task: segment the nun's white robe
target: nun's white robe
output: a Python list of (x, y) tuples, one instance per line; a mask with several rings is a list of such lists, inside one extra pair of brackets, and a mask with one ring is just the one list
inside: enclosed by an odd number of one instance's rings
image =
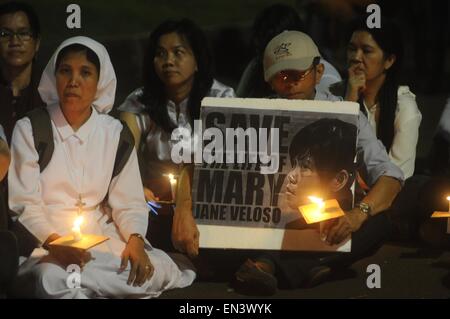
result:
[[(71, 298), (76, 297), (125, 297), (140, 296), (157, 297), (163, 290), (189, 286), (196, 276), (187, 263), (178, 265), (163, 251), (147, 246), (147, 250), (150, 260), (154, 267), (153, 277), (141, 287), (133, 287), (126, 284), (130, 266), (121, 275), (117, 274), (125, 244), (131, 233), (145, 234), (147, 229), (148, 215), (138, 168), (136, 153), (133, 151), (127, 163), (120, 174), (111, 181), (112, 172), (122, 124), (108, 115), (98, 114), (94, 108), (89, 120), (75, 133), (64, 117), (58, 105), (47, 107), (51, 115), (55, 146), (52, 158), (46, 169), (40, 174), (38, 163), (38, 155), (34, 147), (31, 126), (28, 118), (21, 119), (14, 130), (12, 141), (12, 161), (9, 177), (10, 207), (19, 214), (19, 220), (43, 243), (52, 232), (62, 235), (70, 234), (77, 211), (76, 202), (80, 192), (85, 203), (83, 233), (100, 234), (110, 237), (108, 241), (90, 250), (95, 259), (87, 264), (81, 274), (81, 288), (70, 289), (66, 283), (69, 273), (61, 267), (46, 263), (37, 264), (38, 260), (46, 252), (42, 248), (36, 249), (31, 257), (20, 267), (19, 276), (34, 274), (36, 285), (35, 297)], [(99, 205), (107, 194), (111, 212), (106, 214)], [(110, 216), (114, 222), (108, 223)]]

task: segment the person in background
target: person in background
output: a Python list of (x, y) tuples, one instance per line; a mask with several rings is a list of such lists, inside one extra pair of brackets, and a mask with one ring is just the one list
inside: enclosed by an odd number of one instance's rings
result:
[(235, 97), (234, 90), (213, 79), (212, 58), (204, 32), (190, 19), (166, 20), (155, 28), (149, 38), (144, 58), (143, 86), (131, 93), (119, 107), (121, 117), (128, 125), (133, 133), (140, 161), (146, 199), (153, 202), (159, 199), (171, 199), (167, 174), (180, 175), (179, 186), (183, 180), (183, 190), (178, 192), (177, 204), (172, 216), (172, 205), (164, 205), (159, 210), (158, 216), (152, 216), (149, 229), (150, 241), (155, 245), (165, 250), (178, 250), (194, 257), (198, 255), (199, 233), (192, 212), (190, 179), (182, 174), (188, 172), (188, 165), (182, 170), (180, 165), (174, 163), (171, 158), (171, 150), (176, 141), (171, 140), (172, 131), (177, 128), (185, 128), (193, 137), (193, 121), (200, 118), (200, 101), (205, 97)]
[(390, 20), (382, 17), (382, 28), (367, 28), (365, 19), (357, 20), (353, 25), (352, 34), (347, 47), (348, 77), (346, 81), (345, 100), (359, 103), (361, 111), (366, 115), (373, 130), (377, 136), (381, 140), (388, 151), (389, 156), (393, 163), (402, 169), (406, 179), (410, 178), (414, 173), (416, 154), (416, 149), (419, 136), (419, 128), (422, 117), (416, 102), (415, 96), (410, 90), (408, 86), (399, 85), (399, 74), (401, 69), (403, 54), (403, 43), (400, 31)]
[[(252, 41), (256, 56), (250, 61), (242, 75), (237, 88), (237, 96), (242, 97), (264, 98), (274, 94), (276, 94), (264, 80), (263, 60), (264, 50), (269, 41), (278, 34), (286, 30), (294, 30), (304, 32), (304, 25), (296, 10), (292, 7), (284, 4), (274, 4), (261, 11), (255, 19), (252, 29)], [(325, 59), (321, 58), (321, 62), (324, 66), (324, 73), (317, 86), (321, 91), (328, 90), (329, 86), (342, 80), (338, 71)]]
[(13, 128), (17, 120), (23, 116), (30, 110), (36, 107), (40, 107), (44, 104), (37, 90), (38, 83), (41, 72), (36, 69), (35, 63), (36, 55), (39, 49), (40, 43), (40, 25), (38, 17), (34, 9), (29, 4), (18, 2), (9, 2), (0, 5), (0, 108), (1, 112), (0, 123), (4, 128), (7, 140), (10, 141)]
[[(358, 135), (356, 152), (364, 154), (359, 159), (358, 166), (370, 182), (370, 190), (361, 198), (356, 198), (357, 203), (354, 208), (345, 211), (345, 216), (327, 222), (324, 227), (324, 240), (331, 245), (339, 244), (351, 236), (352, 240), (351, 252), (344, 254), (338, 253), (309, 255), (302, 253), (278, 252), (262, 254), (253, 259), (249, 259), (236, 271), (234, 284), (236, 289), (244, 293), (266, 295), (274, 294), (278, 286), (292, 289), (300, 287), (310, 287), (324, 282), (335, 269), (348, 266), (354, 262), (375, 252), (390, 235), (390, 223), (385, 211), (389, 208), (402, 187), (404, 179), (402, 171), (390, 161), (385, 149), (373, 132), (365, 116), (360, 112), (358, 119)], [(329, 92), (321, 92), (315, 88), (324, 71), (324, 66), (320, 62), (320, 54), (313, 40), (306, 34), (296, 31), (285, 31), (272, 39), (267, 45), (264, 55), (264, 78), (280, 98), (291, 99), (335, 101), (342, 101), (342, 98), (334, 96)], [(297, 192), (295, 187), (290, 187), (289, 192), (295, 197)], [(276, 48), (285, 47), (286, 42), (291, 44), (282, 52)]]
[(34, 108), (43, 106), (43, 102), (37, 90), (38, 83), (41, 72), (36, 68), (35, 62), (40, 43), (40, 25), (38, 17), (33, 7), (27, 3), (11, 1), (0, 4), (0, 125), (2, 133), (0, 140), (0, 189), (0, 259), (2, 263), (0, 270), (0, 295), (5, 294), (8, 284), (12, 279), (17, 271), (18, 263), (19, 247), (24, 246), (18, 244), (17, 238), (23, 238), (22, 234), (15, 229), (9, 215), (7, 185), (5, 176), (9, 165), (9, 156), (8, 144), (11, 140), (14, 124), (29, 111)]

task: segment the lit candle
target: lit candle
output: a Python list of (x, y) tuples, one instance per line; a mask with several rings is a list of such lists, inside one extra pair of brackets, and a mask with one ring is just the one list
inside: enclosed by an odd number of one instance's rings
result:
[(315, 211), (315, 215), (319, 218), (320, 218), (323, 212), (325, 205), (325, 204), (322, 198), (317, 197), (313, 196), (308, 196), (308, 199), (315, 204), (316, 204), (317, 207)]
[(450, 196), (447, 196), (446, 198), (448, 202), (449, 200), (449, 208), (448, 212), (450, 213)]
[(176, 197), (176, 193), (177, 181), (174, 176), (173, 174), (169, 174), (168, 177), (170, 182), (171, 188), (172, 202), (175, 202)]
[(74, 222), (72, 229), (73, 240), (75, 241), (79, 241), (82, 239), (81, 226), (84, 220), (83, 216), (77, 216), (77, 217)]
[[(313, 196), (308, 196), (308, 199), (315, 204), (316, 204), (316, 208), (313, 212), (314, 219), (318, 219), (318, 220), (322, 219), (323, 212), (324, 210), (325, 204), (322, 198), (317, 197)], [(326, 238), (324, 235), (323, 230), (323, 221), (319, 222), (319, 235), (321, 240), (325, 242)]]

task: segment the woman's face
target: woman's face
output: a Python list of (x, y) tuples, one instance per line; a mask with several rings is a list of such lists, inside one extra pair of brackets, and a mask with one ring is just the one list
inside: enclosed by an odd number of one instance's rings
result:
[(176, 88), (185, 84), (189, 84), (193, 82), (194, 76), (197, 69), (197, 63), (194, 55), (189, 43), (176, 33), (172, 32), (161, 36), (155, 53), (154, 61), (154, 65), (157, 75), (168, 89)]
[(63, 111), (78, 112), (82, 112), (89, 108), (94, 100), (97, 90), (97, 86), (99, 75), (96, 66), (87, 60), (85, 52), (69, 52), (61, 60), (56, 72), (56, 85), (61, 107)]
[(387, 69), (391, 67), (395, 60), (391, 57), (385, 57), (382, 49), (378, 45), (370, 33), (366, 31), (357, 31), (353, 33), (347, 48), (347, 60), (349, 67), (353, 65), (357, 65), (356, 70), (364, 73), (367, 81), (373, 80), (383, 74)]
[[(40, 41), (32, 36), (32, 30), (27, 15), (21, 11), (15, 12), (16, 13), (5, 14), (0, 17), (0, 30), (10, 34), (9, 37), (0, 38), (0, 61), (10, 67), (22, 67), (31, 63), (35, 55), (39, 48)], [(10, 35), (14, 32), (16, 35)]]

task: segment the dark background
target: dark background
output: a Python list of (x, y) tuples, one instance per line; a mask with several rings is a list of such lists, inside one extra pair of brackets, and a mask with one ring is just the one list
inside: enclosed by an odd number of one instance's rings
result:
[[(37, 58), (38, 65), (44, 66), (57, 46), (66, 38), (77, 35), (87, 35), (103, 43), (110, 53), (118, 79), (116, 106), (134, 89), (140, 85), (142, 58), (145, 40), (152, 29), (164, 19), (187, 17), (197, 22), (206, 32), (216, 60), (216, 78), (235, 88), (246, 65), (254, 54), (250, 44), (250, 31), (253, 20), (260, 10), (273, 3), (280, 2), (294, 6), (306, 23), (307, 31), (319, 46), (323, 55), (345, 75), (345, 49), (348, 39), (343, 31), (354, 14), (365, 12), (365, 6), (374, 1), (360, 0), (302, 0), (280, 1), (258, 0), (175, 0), (155, 1), (133, 0), (79, 0), (75, 2), (81, 6), (82, 29), (69, 30), (66, 26), (66, 6), (76, 1), (56, 0), (25, 0), (35, 7), (40, 17), (42, 28), (41, 49)], [(449, 3), (444, 0), (386, 0), (379, 2), (383, 15), (391, 17), (402, 25), (403, 37), (398, 40), (404, 42), (406, 52), (403, 75), (403, 84), (408, 84), (417, 97), (417, 102), (423, 115), (418, 146), (417, 161), (419, 168), (429, 152), (436, 126), (450, 90), (449, 22)], [(398, 245), (386, 244), (373, 256), (360, 260), (344, 275), (314, 289), (289, 291), (280, 291), (274, 298), (448, 298), (450, 286), (450, 253), (428, 249), (419, 249), (413, 244)], [(227, 283), (198, 282), (188, 288), (174, 290), (162, 296), (168, 298), (243, 298), (228, 288)], [(382, 266), (382, 289), (368, 289), (366, 285), (366, 268), (370, 263)]]
[[(142, 59), (145, 40), (153, 28), (165, 19), (187, 17), (198, 23), (205, 31), (214, 54), (215, 61), (216, 77), (219, 81), (236, 88), (242, 73), (254, 53), (250, 40), (252, 23), (257, 14), (266, 6), (276, 3), (284, 3), (293, 6), (304, 20), (307, 31), (317, 43), (323, 56), (345, 76), (345, 50), (348, 39), (345, 30), (353, 16), (365, 13), (368, 3), (379, 3), (382, 15), (395, 19), (402, 27), (402, 35), (398, 41), (403, 41), (405, 48), (404, 71), (402, 75), (403, 83), (408, 85), (417, 96), (418, 104), (423, 116), (418, 147), (418, 162), (427, 155), (434, 131), (450, 87), (450, 57), (448, 53), (449, 37), (449, 2), (444, 0), (382, 1), (358, 0), (289, 0), (281, 1), (259, 0), (171, 0), (161, 1), (127, 0), (80, 0), (76, 1), (64, 0), (24, 0), (36, 7), (42, 26), (41, 47), (36, 63), (43, 68), (56, 48), (66, 38), (77, 35), (89, 36), (103, 43), (109, 51), (118, 79), (116, 106), (120, 104), (130, 92), (141, 85)], [(66, 20), (69, 15), (65, 10), (70, 3), (77, 3), (81, 8), (81, 29), (67, 29)]]

